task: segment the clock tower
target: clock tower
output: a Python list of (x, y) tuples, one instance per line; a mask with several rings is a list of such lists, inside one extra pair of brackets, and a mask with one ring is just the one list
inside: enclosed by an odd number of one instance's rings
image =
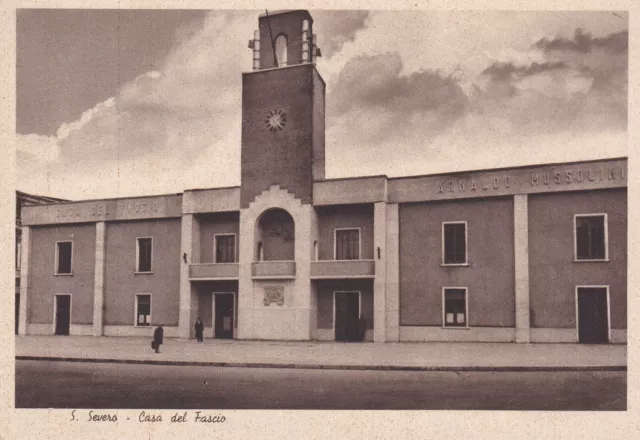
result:
[(243, 73), (241, 167), (241, 208), (246, 208), (258, 195), (276, 185), (292, 194), (304, 204), (312, 204), (313, 181), (324, 178), (325, 83), (319, 74), (314, 63), (320, 51), (316, 48), (313, 30), (313, 20), (308, 11), (302, 10), (268, 12), (259, 17), (259, 26), (248, 46), (253, 49), (253, 72)]

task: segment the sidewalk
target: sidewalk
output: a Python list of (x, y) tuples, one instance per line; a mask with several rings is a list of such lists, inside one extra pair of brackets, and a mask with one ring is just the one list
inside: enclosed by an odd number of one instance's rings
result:
[(387, 370), (507, 371), (612, 370), (625, 371), (627, 363), (627, 345), (621, 345), (478, 343), (361, 343), (216, 340), (209, 339), (199, 345), (195, 340), (165, 339), (161, 354), (154, 353), (150, 346), (150, 338), (129, 337), (51, 336), (16, 336), (16, 360), (59, 360), (85, 362), (106, 362), (172, 365), (199, 365), (270, 368), (358, 369)]

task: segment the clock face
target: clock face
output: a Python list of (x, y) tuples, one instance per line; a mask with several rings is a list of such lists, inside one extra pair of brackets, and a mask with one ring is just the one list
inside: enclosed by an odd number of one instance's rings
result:
[(277, 109), (275, 110), (271, 110), (266, 114), (265, 127), (272, 132), (278, 131), (283, 129), (286, 124), (286, 114), (281, 110)]

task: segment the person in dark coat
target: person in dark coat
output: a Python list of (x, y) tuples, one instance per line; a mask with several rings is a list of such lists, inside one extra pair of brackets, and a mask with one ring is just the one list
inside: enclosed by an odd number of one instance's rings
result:
[(163, 342), (163, 329), (162, 325), (160, 325), (155, 329), (154, 333), (153, 338), (155, 350), (156, 353), (161, 353), (161, 348), (160, 348)]
[(197, 342), (203, 342), (203, 337), (204, 325), (200, 317), (198, 317), (196, 322), (195, 325), (195, 329)]

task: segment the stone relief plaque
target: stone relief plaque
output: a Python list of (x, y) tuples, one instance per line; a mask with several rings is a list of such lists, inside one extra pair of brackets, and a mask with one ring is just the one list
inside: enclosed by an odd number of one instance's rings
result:
[(264, 287), (264, 298), (263, 302), (265, 306), (269, 306), (274, 301), (278, 306), (282, 306), (284, 303), (284, 286), (280, 285), (278, 286), (268, 286)]

